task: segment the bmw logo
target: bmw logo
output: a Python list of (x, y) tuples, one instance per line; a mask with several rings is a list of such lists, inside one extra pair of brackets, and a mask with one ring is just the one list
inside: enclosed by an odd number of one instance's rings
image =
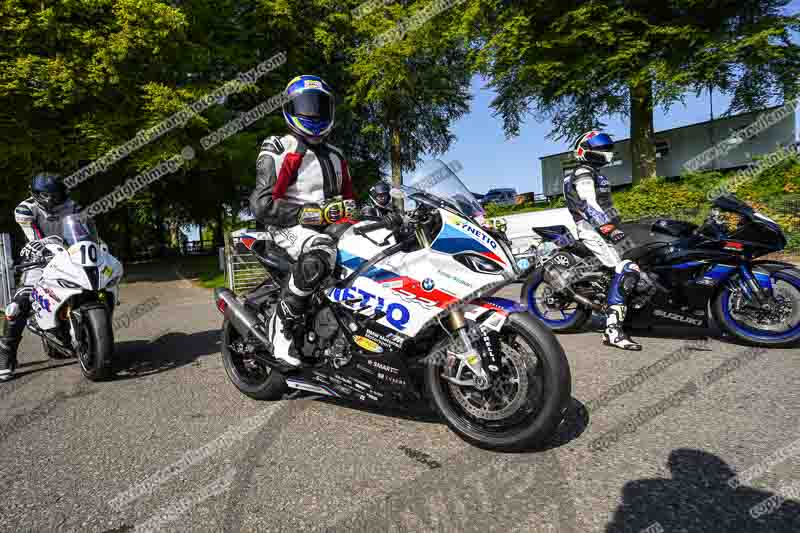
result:
[(429, 292), (433, 290), (435, 286), (435, 284), (433, 280), (429, 278), (426, 278), (422, 283), (422, 287), (425, 291)]
[(520, 269), (524, 270), (528, 268), (529, 268), (530, 264), (529, 260), (527, 259), (519, 259), (517, 263)]

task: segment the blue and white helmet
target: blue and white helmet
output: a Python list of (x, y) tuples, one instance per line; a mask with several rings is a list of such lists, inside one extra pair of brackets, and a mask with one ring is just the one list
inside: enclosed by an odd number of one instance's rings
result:
[(311, 75), (301, 75), (291, 80), (286, 87), (286, 93), (288, 100), (283, 106), (283, 114), (286, 122), (291, 130), (312, 142), (319, 142), (330, 133), (334, 125), (335, 105), (332, 88), (319, 77)]
[(582, 135), (575, 143), (573, 147), (575, 157), (577, 161), (588, 163), (594, 166), (604, 166), (613, 162), (614, 156), (614, 142), (610, 135), (604, 132), (597, 130), (592, 130)]

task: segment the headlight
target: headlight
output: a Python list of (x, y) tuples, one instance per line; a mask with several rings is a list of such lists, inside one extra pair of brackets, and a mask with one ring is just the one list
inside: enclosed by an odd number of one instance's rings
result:
[(82, 286), (79, 285), (70, 281), (62, 279), (58, 279), (56, 280), (59, 285), (64, 288), (75, 289), (82, 289)]
[(493, 261), (481, 255), (469, 253), (465, 253), (454, 257), (457, 261), (475, 272), (487, 274), (495, 274), (504, 271), (502, 267)]

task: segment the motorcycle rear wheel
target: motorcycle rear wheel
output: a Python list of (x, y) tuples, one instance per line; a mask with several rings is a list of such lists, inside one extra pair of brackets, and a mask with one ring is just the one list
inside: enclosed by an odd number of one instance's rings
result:
[[(561, 346), (551, 331), (525, 313), (512, 313), (501, 330), (503, 368), (501, 378), (496, 380), (489, 391), (482, 392), (473, 388), (456, 386), (441, 376), (444, 370), (444, 358), (431, 356), (425, 372), (425, 388), (436, 409), (450, 428), (463, 439), (479, 448), (507, 452), (528, 450), (542, 446), (553, 437), (564, 418), (571, 401), (571, 375), (568, 361)], [(488, 396), (510, 400), (503, 409), (487, 409), (491, 402)], [(444, 354), (449, 341), (445, 340), (435, 345), (433, 354)], [(474, 402), (474, 397), (482, 395), (482, 399)]]
[[(541, 271), (536, 271), (529, 278), (523, 286), (519, 301), (526, 302), (529, 313), (536, 319), (542, 322), (552, 331), (559, 333), (567, 333), (581, 331), (591, 316), (592, 312), (573, 301), (574, 309), (565, 310), (565, 308), (557, 309), (548, 306), (542, 297), (542, 291), (555, 291), (543, 278)], [(561, 316), (550, 314), (555, 311), (560, 312)]]
[(288, 389), (284, 375), (278, 371), (235, 351), (231, 346), (241, 339), (241, 335), (232, 325), (229, 320), (225, 319), (222, 327), (221, 350), (224, 368), (231, 382), (241, 393), (256, 400), (273, 401), (280, 400)]

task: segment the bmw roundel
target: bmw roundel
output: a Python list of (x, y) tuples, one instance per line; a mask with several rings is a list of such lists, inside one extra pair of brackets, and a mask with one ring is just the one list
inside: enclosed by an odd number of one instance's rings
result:
[(429, 292), (433, 290), (435, 286), (435, 285), (434, 281), (430, 278), (426, 278), (422, 283), (422, 287), (425, 291)]

